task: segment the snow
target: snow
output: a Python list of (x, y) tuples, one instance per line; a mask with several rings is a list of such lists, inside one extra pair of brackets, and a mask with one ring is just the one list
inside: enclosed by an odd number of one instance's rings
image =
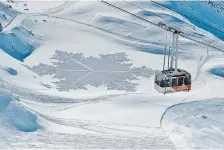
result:
[(224, 77), (224, 68), (220, 66), (221, 67), (214, 68), (210, 70), (211, 73), (218, 76), (223, 77)]
[[(196, 148), (211, 149), (218, 149), (223, 148), (223, 119), (223, 99), (208, 99), (206, 100), (193, 102), (181, 104), (168, 109), (163, 117), (162, 125), (167, 132), (169, 132), (171, 138), (181, 137), (181, 138), (189, 148), (198, 149)], [(178, 142), (175, 140), (174, 138), (174, 142)]]
[[(193, 23), (195, 25), (215, 35), (221, 39), (223, 40), (224, 39), (223, 32), (223, 27), (224, 15), (223, 11), (224, 4), (222, 1), (218, 2), (214, 1), (213, 2), (205, 1), (189, 2), (191, 1), (185, 2), (178, 1), (174, 1), (164, 4), (170, 8), (175, 10), (180, 13), (185, 15), (186, 16), (190, 16), (185, 18), (187, 19)], [(203, 13), (197, 13), (200, 12), (205, 12), (206, 10), (206, 15)], [(204, 25), (204, 24), (208, 24), (209, 26)], [(193, 18), (195, 19), (190, 19)]]
[[(100, 149), (104, 148), (111, 149), (143, 149), (207, 148), (224, 148), (223, 141), (222, 103), (224, 94), (221, 87), (223, 80), (223, 53), (210, 48), (201, 45), (180, 37), (178, 66), (192, 74), (192, 91), (173, 93), (164, 95), (157, 92), (154, 88), (154, 71), (162, 69), (164, 49), (165, 45), (171, 46), (171, 34), (119, 11), (109, 7), (98, 1), (38, 2), (26, 1), (28, 2), (17, 2), (5, 2), (0, 4), (0, 19), (3, 29), (0, 33), (0, 85), (1, 89), (0, 104), (1, 141), (0, 148), (10, 148), (30, 149), (34, 148), (49, 149), (55, 148), (62, 149)], [(160, 21), (170, 26), (180, 28), (185, 34), (194, 39), (211, 44), (223, 50), (224, 42), (219, 39), (220, 35), (203, 27), (180, 15), (158, 6), (150, 2), (129, 1), (138, 7), (122, 1), (109, 1), (113, 4), (156, 23)], [(206, 16), (207, 12), (203, 10), (209, 6), (205, 6), (193, 12), (193, 16), (201, 15)], [(220, 23), (223, 18), (218, 15), (215, 23)], [(184, 14), (191, 2), (186, 5), (183, 10)], [(6, 5), (11, 5), (12, 9), (8, 9)], [(210, 15), (215, 18), (215, 12)]]
[(15, 69), (8, 67), (0, 66), (0, 69), (5, 71), (12, 75), (17, 75), (17, 71)]
[(15, 128), (19, 131), (26, 132), (33, 132), (40, 128), (37, 122), (37, 117), (33, 114), (25, 109), (19, 103), (17, 99), (13, 98), (8, 95), (6, 95), (3, 93), (1, 93), (0, 98), (0, 113), (1, 117), (0, 121), (1, 127), (5, 128), (3, 127)]
[(61, 1), (53, 1), (55, 2), (48, 1), (44, 1), (40, 3), (41, 2), (35, 1), (13, 1), (15, 2), (7, 1), (2, 1), (3, 4), (9, 5), (13, 8), (12, 9), (18, 12), (25, 13), (38, 13), (52, 10), (53, 9), (60, 7), (60, 6), (65, 4), (67, 2)]
[(38, 39), (35, 37), (34, 36), (32, 32), (25, 29), (21, 27), (15, 27), (17, 28), (13, 28), (12, 33), (4, 33), (0, 34), (0, 40), (1, 40), (0, 44), (0, 48), (11, 56), (19, 60), (23, 61), (26, 57), (30, 55), (34, 49), (38, 46)]
[(3, 69), (9, 73), (9, 74), (13, 75), (17, 75), (17, 71), (12, 68), (5, 68)]

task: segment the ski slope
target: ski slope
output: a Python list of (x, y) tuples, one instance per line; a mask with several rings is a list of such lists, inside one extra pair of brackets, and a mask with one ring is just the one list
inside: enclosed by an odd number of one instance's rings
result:
[[(188, 92), (181, 92), (164, 95), (159, 93), (153, 88), (154, 72), (162, 69), (164, 50), (165, 45), (171, 45), (171, 34), (158, 27), (142, 22), (136, 18), (110, 7), (98, 1), (38, 2), (28, 2), (3, 2), (0, 6), (0, 21), (3, 25), (3, 30), (0, 34), (0, 122), (1, 126), (0, 131), (0, 148), (19, 148), (23, 149), (38, 148), (44, 149), (49, 148), (72, 149), (99, 149), (103, 148), (112, 149), (144, 149), (207, 148), (224, 148), (223, 136), (222, 107), (223, 93), (221, 87), (223, 80), (223, 61), (224, 53), (189, 40), (184, 38), (180, 38), (178, 67), (188, 70), (192, 75), (192, 90)], [(110, 1), (110, 3), (155, 23), (161, 21), (172, 27), (177, 28), (193, 39), (210, 44), (222, 50), (224, 42), (215, 34), (195, 24), (179, 14), (149, 2), (128, 2), (123, 1), (117, 2)], [(1, 14), (5, 14), (7, 19), (1, 19)], [(201, 9), (196, 13), (205, 13)], [(9, 4), (13, 8), (6, 8)], [(202, 144), (204, 140), (207, 144)]]

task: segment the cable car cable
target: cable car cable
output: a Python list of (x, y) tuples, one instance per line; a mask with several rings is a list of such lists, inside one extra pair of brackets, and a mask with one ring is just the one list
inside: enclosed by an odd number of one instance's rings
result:
[(221, 49), (216, 47), (202, 42), (194, 39), (187, 36), (182, 32), (175, 29), (167, 26), (165, 27), (159, 26), (156, 24), (144, 18), (134, 14), (130, 12), (119, 7), (107, 2), (103, 0), (98, 0), (101, 2), (109, 6), (125, 13), (129, 14), (129, 15), (134, 17), (138, 19), (148, 23), (152, 25), (156, 26), (167, 31), (171, 32), (175, 32), (182, 37), (195, 42), (205, 46), (207, 46), (211, 48), (215, 49), (219, 51), (224, 52), (224, 50)]
[(167, 68), (171, 67), (169, 66), (170, 64), (170, 55), (171, 47), (169, 47), (168, 58), (168, 67)]
[(224, 33), (224, 31), (223, 31), (212, 26), (198, 20), (194, 18), (184, 14), (176, 11), (166, 6), (155, 1), (152, 0), (150, 1), (165, 8), (177, 13), (182, 15), (183, 16), (187, 18), (189, 18), (195, 21), (208, 27), (213, 29), (222, 33)]
[[(132, 3), (127, 1), (128, 0), (122, 0), (125, 2), (135, 7), (145, 11), (150, 12), (147, 10), (146, 10), (143, 8)], [(153, 15), (158, 17), (162, 19), (164, 19), (164, 18), (160, 16), (155, 13), (150, 11), (151, 15), (152, 13)]]
[(166, 54), (167, 44), (165, 47), (164, 57), (163, 66), (163, 72), (165, 70), (165, 66), (166, 58)]
[[(125, 2), (137, 8), (141, 9), (145, 11), (148, 11), (143, 8), (132, 3), (125, 0), (124, 0)], [(158, 17), (163, 19), (166, 20), (168, 20), (152, 12), (149, 13), (151, 13)], [(223, 47), (224, 45), (223, 46), (224, 43), (221, 43), (217, 41), (213, 41), (216, 42), (217, 44), (221, 44)], [(178, 13), (178, 12), (168, 8), (166, 8), (174, 12)], [(200, 36), (206, 37), (204, 34), (200, 33), (202, 35)], [(207, 37), (208, 40), (213, 40), (211, 39)], [(155, 1), (150, 0), (153, 2)], [(179, 24), (174, 24), (177, 25)], [(181, 24), (180, 26), (182, 27)], [(192, 26), (191, 24), (190, 26)], [(196, 19), (195, 18), (195, 20), (196, 20)]]

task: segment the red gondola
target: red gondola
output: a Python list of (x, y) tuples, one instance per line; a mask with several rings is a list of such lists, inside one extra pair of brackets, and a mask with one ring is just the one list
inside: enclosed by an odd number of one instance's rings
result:
[[(177, 64), (178, 57), (177, 53), (178, 49), (178, 36), (179, 32), (175, 31), (173, 34), (172, 44), (172, 48), (169, 48), (168, 59), (168, 68), (166, 71), (164, 68), (165, 68), (166, 56), (166, 50), (167, 46), (166, 45), (165, 49), (163, 71), (156, 71), (155, 75), (155, 79), (154, 88), (161, 93), (165, 93), (181, 91), (190, 91), (191, 89), (191, 74), (185, 70), (176, 68), (178, 63)], [(174, 50), (176, 47), (176, 52), (174, 52)]]

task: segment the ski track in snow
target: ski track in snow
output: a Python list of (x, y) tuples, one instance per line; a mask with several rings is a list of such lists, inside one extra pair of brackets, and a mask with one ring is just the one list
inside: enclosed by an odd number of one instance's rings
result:
[[(223, 58), (223, 56), (219, 56), (213, 55), (215, 56), (209, 55), (207, 54), (206, 56), (202, 56), (199, 61), (197, 65), (198, 65), (198, 67), (196, 75), (193, 81), (191, 82), (194, 82), (198, 80), (199, 77), (203, 82), (204, 84), (203, 88), (204, 87), (206, 86), (206, 80), (202, 77), (200, 77), (201, 73), (201, 70), (204, 65), (210, 60), (213, 58), (215, 58), (219, 57)], [(200, 94), (203, 90), (202, 88), (201, 91), (198, 92), (191, 96), (187, 97), (186, 98), (182, 100), (178, 103), (167, 108), (162, 115), (160, 121), (160, 126), (162, 130), (166, 133), (167, 132), (164, 128), (165, 125), (166, 127), (166, 124), (163, 124), (163, 120), (165, 115), (167, 115), (167, 112), (171, 110), (172, 110), (172, 108), (182, 105), (185, 101), (195, 96)], [(188, 141), (184, 140), (181, 142), (185, 142), (183, 143), (187, 144), (188, 148), (193, 149), (196, 147), (192, 147), (190, 143)], [(173, 133), (172, 134), (172, 130), (171, 128), (168, 132), (168, 137), (170, 137)], [(175, 134), (179, 134), (179, 137), (182, 137), (181, 132), (175, 131)], [(179, 125), (177, 124), (176, 124), (175, 128), (179, 128), (180, 129)], [(183, 148), (185, 147), (175, 147), (179, 149), (179, 148)], [(218, 141), (219, 142), (223, 144), (224, 142)], [(219, 98), (221, 97), (217, 97), (214, 99)], [(179, 118), (182, 117), (184, 116), (179, 116)], [(212, 137), (210, 138), (214, 140)], [(174, 118), (177, 119), (178, 121), (178, 118)], [(215, 80), (214, 78), (213, 80)], [(222, 78), (221, 80), (223, 80)], [(179, 144), (177, 145), (179, 146)]]
[[(211, 59), (211, 56), (210, 55), (206, 55), (206, 56), (202, 56), (199, 61), (197, 65), (198, 67), (196, 75), (193, 81), (191, 82), (193, 82), (197, 81), (199, 77), (200, 77), (204, 84), (203, 88), (204, 86), (205, 88), (206, 83), (205, 79), (204, 79), (201, 77), (200, 76), (202, 67)], [(174, 107), (175, 107), (184, 103), (186, 100), (191, 98), (199, 94), (204, 90), (202, 88), (201, 91), (198, 92), (191, 96), (187, 97), (186, 98), (182, 100), (178, 103), (167, 108), (162, 115), (160, 121), (160, 126), (163, 131), (166, 132), (163, 126), (163, 121), (164, 117), (168, 111)], [(188, 146), (188, 147), (192, 149), (194, 147), (191, 147), (189, 143), (185, 141), (184, 141)], [(170, 137), (172, 135), (172, 131), (171, 131), (168, 136)], [(184, 148), (182, 147), (176, 147), (179, 148)], [(202, 58), (204, 57), (204, 59)], [(181, 138), (181, 135), (180, 136)]]
[(1, 32), (6, 32), (11, 30), (15, 27), (20, 25), (20, 23), (28, 17), (30, 16), (41, 15), (51, 15), (57, 13), (58, 13), (63, 10), (70, 6), (71, 5), (79, 1), (68, 1), (63, 4), (54, 8), (51, 8), (45, 11), (37, 13), (23, 13), (19, 14), (12, 18), (10, 22), (6, 25), (3, 27), (3, 31)]
[[(165, 136), (159, 135), (154, 136), (155, 133), (160, 130), (160, 127), (157, 128), (148, 126), (143, 126), (115, 123), (111, 122), (96, 122), (85, 120), (74, 119), (70, 120), (61, 118), (57, 118), (51, 117), (36, 111), (31, 108), (35, 107), (38, 102), (38, 101), (43, 102), (40, 96), (42, 96), (43, 95), (36, 93), (34, 90), (32, 93), (32, 90), (24, 89), (20, 87), (15, 87), (15, 85), (9, 83), (4, 81), (5, 80), (1, 80), (1, 84), (0, 87), (4, 87), (4, 89), (7, 89), (6, 94), (9, 93), (19, 98), (20, 103), (26, 108), (38, 116), (38, 117), (41, 121), (43, 119), (60, 125), (72, 127), (81, 129), (99, 134), (102, 136), (116, 137), (118, 139), (127, 137), (134, 138), (138, 139), (147, 138), (147, 139), (151, 137), (152, 139), (156, 138), (161, 139), (167, 138)], [(47, 94), (44, 98), (45, 99), (52, 99), (49, 101), (47, 101), (43, 103), (43, 105), (47, 104), (53, 110), (57, 112), (58, 111), (65, 111), (65, 110), (84, 105), (86, 105), (94, 103), (98, 103), (102, 101), (113, 100), (112, 98), (116, 97), (116, 95), (101, 97), (103, 98), (96, 98), (94, 101), (93, 99), (89, 100), (83, 100), (75, 102), (76, 101), (72, 99), (68, 101), (74, 101), (75, 106), (69, 106), (72, 108), (67, 108), (69, 103), (69, 105), (73, 105), (73, 103), (69, 102), (66, 105), (66, 102), (64, 98), (60, 99), (59, 97), (52, 97), (46, 98)], [(131, 130), (123, 129), (119, 129), (120, 127), (123, 128), (132, 127), (130, 128), (149, 129), (153, 129), (154, 130), (150, 133), (146, 133), (145, 131)], [(56, 106), (55, 110), (54, 109), (51, 105), (57, 103), (57, 101), (59, 102)], [(58, 110), (58, 106), (60, 108), (61, 103), (62, 104), (61, 109)], [(147, 148), (143, 145), (142, 144), (143, 148)], [(33, 101), (35, 106), (32, 105)], [(77, 106), (76, 103), (80, 103)], [(12, 143), (9, 140), (8, 143)], [(39, 134), (43, 134), (45, 133), (41, 133)], [(25, 99), (22, 98), (24, 97)], [(30, 100), (25, 100), (28, 99)], [(66, 106), (63, 105), (65, 104)]]

